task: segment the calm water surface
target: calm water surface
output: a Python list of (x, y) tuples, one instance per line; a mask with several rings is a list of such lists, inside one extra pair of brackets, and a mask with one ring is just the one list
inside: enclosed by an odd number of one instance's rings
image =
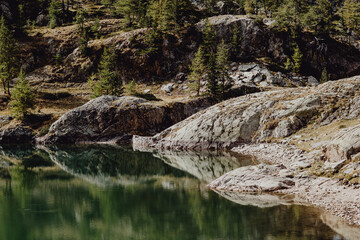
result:
[[(192, 154), (163, 154), (156, 157), (149, 153), (141, 153), (114, 147), (98, 146), (82, 147), (45, 148), (23, 147), (2, 149), (0, 162), (2, 178), (0, 182), (0, 239), (14, 240), (39, 239), (162, 239), (268, 239), (345, 239), (328, 226), (318, 211), (304, 206), (267, 204), (268, 207), (261, 207), (261, 201), (252, 205), (240, 205), (204, 188), (204, 181), (213, 178), (232, 167), (251, 164), (251, 160), (239, 162), (232, 156), (207, 156)], [(187, 172), (180, 170), (188, 167), (191, 171)], [(7, 167), (17, 162), (18, 166)]]

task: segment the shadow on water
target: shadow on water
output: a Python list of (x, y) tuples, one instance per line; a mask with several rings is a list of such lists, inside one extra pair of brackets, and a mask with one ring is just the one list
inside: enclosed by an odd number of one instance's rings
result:
[[(303, 206), (291, 205), (287, 198), (276, 199), (271, 195), (250, 195), (246, 194), (234, 196), (227, 193), (214, 193), (203, 188), (203, 182), (207, 182), (234, 168), (246, 165), (254, 164), (254, 160), (249, 158), (240, 160), (235, 155), (230, 155), (162, 152), (156, 154), (136, 152), (125, 148), (106, 146), (64, 146), (47, 148), (42, 147), (14, 148), (2, 148), (0, 160), (19, 165), (21, 167), (10, 167), (10, 179), (0, 180), (0, 239), (151, 239), (260, 239), (344, 239), (339, 233), (351, 240), (358, 233), (341, 224), (333, 217), (321, 214), (318, 210)], [(34, 169), (42, 165), (52, 169), (58, 166), (75, 177), (67, 178), (38, 179)]]

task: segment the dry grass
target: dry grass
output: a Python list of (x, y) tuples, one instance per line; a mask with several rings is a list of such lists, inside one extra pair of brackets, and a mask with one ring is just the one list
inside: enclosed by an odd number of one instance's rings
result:
[(330, 124), (323, 126), (318, 127), (315, 125), (310, 124), (305, 128), (298, 131), (295, 135), (302, 136), (296, 140), (292, 138), (291, 143), (297, 145), (301, 150), (309, 151), (320, 148), (315, 146), (316, 143), (323, 142), (331, 140), (334, 135), (337, 134), (340, 128), (346, 128), (354, 126), (360, 124), (360, 119), (355, 119), (351, 120), (344, 120), (336, 121)]

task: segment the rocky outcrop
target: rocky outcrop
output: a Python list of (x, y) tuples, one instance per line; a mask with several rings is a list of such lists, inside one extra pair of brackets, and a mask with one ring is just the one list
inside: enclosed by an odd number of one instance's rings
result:
[(140, 148), (199, 149), (228, 149), (241, 143), (262, 142), (277, 138), (281, 139), (294, 133), (307, 126), (310, 121), (321, 126), (340, 119), (353, 119), (359, 117), (359, 103), (353, 101), (359, 98), (360, 76), (333, 82), (329, 82), (313, 88), (302, 88), (256, 93), (225, 101), (202, 111), (150, 138), (134, 137), (133, 142), (135, 148)]
[(135, 97), (126, 97), (102, 96), (68, 112), (55, 122), (50, 128), (49, 133), (45, 136), (36, 140), (40, 143), (50, 144), (57, 143), (66, 143), (96, 141), (105, 141), (116, 138), (116, 141), (128, 140), (121, 137), (137, 134), (150, 136), (179, 121), (212, 104), (211, 100), (204, 98), (182, 103), (177, 102), (165, 105), (150, 102), (144, 99)]
[(279, 165), (270, 165), (258, 164), (260, 165), (239, 168), (225, 174), (208, 185), (211, 188), (218, 190), (236, 191), (247, 192), (270, 192), (278, 190), (285, 189), (289, 188), (295, 185), (294, 181), (290, 177), (286, 176), (279, 176), (279, 172), (286, 167)]
[[(77, 34), (69, 34), (69, 29), (60, 27), (57, 33), (54, 29), (49, 37), (49, 44), (52, 54), (55, 55), (57, 49), (62, 49), (58, 52), (66, 58), (63, 71), (66, 76), (66, 80), (73, 81), (85, 81), (88, 75), (98, 63), (104, 47), (114, 47), (117, 56), (117, 65), (123, 78), (143, 82), (174, 79), (178, 73), (187, 73), (189, 64), (202, 40), (202, 32), (206, 21), (201, 21), (178, 36), (170, 35), (155, 40), (155, 48), (149, 46), (146, 40), (146, 36), (152, 29), (139, 29), (129, 32), (123, 32), (101, 40), (89, 41), (89, 56), (83, 56), (77, 53), (76, 44)], [(271, 24), (260, 24), (249, 16), (235, 15), (222, 15), (209, 18), (209, 22), (215, 27), (218, 41), (224, 39), (227, 43), (231, 42), (234, 27), (238, 27), (240, 43), (232, 57), (235, 62), (246, 62), (258, 59), (270, 59), (272, 68), (276, 71), (291, 57), (292, 51), (290, 41), (290, 36), (286, 33), (273, 30)], [(319, 40), (309, 33), (303, 33), (298, 43), (303, 55), (303, 62), (302, 75), (311, 76), (319, 79), (324, 68), (330, 73), (333, 79), (355, 75), (360, 72), (360, 52), (355, 48), (331, 39), (325, 39)], [(122, 26), (115, 20), (105, 20), (101, 22), (103, 29), (111, 29), (116, 32), (115, 26)], [(296, 85), (303, 81), (294, 76), (289, 79), (289, 84), (293, 79)], [(57, 35), (67, 40), (60, 44)], [(271, 78), (268, 82), (277, 82), (278, 78)], [(281, 83), (288, 80), (280, 80)], [(312, 78), (309, 82), (314, 82)]]
[(14, 144), (29, 143), (33, 141), (34, 139), (34, 135), (33, 131), (29, 128), (21, 125), (16, 125), (18, 126), (3, 127), (3, 128), (0, 132), (0, 143), (3, 144)]
[[(333, 162), (338, 162), (351, 159), (351, 156), (356, 154), (360, 152), (360, 125), (356, 125), (356, 126), (348, 128), (342, 130), (336, 135), (333, 138), (323, 149), (326, 157), (328, 161)], [(358, 156), (354, 156), (355, 158)]]
[(320, 84), (317, 79), (311, 76), (307, 77), (291, 74), (290, 73), (286, 74), (279, 72), (273, 72), (268, 69), (265, 65), (258, 63), (240, 63), (232, 62), (229, 69), (230, 76), (233, 80), (235, 85), (248, 84), (253, 84), (262, 87), (268, 87), (279, 86), (283, 87), (302, 86), (316, 86)]

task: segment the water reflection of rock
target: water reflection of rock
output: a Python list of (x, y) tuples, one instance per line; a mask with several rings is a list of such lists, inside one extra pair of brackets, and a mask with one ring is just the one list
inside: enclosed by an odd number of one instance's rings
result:
[(244, 166), (258, 164), (254, 157), (248, 156), (244, 156), (228, 152), (219, 152), (215, 153), (211, 152), (200, 152), (184, 151), (178, 152), (162, 150), (153, 155), (163, 160), (167, 164), (173, 167), (189, 173), (199, 179), (208, 183), (218, 178), (227, 172), (240, 167)]
[(150, 153), (146, 153), (138, 152), (119, 147), (104, 145), (98, 145), (82, 146), (76, 145), (74, 146), (50, 147), (38, 146), (38, 149), (46, 152), (52, 161), (65, 171), (75, 176), (97, 185), (107, 186), (116, 184), (129, 185), (139, 183), (150, 182), (154, 180), (154, 176), (160, 176), (171, 175), (177, 177), (187, 176), (184, 172), (174, 169), (155, 157)]
[(248, 206), (246, 205), (253, 206), (254, 206), (262, 208), (272, 207), (280, 205), (289, 205), (293, 204), (293, 202), (292, 197), (284, 195), (278, 195), (266, 193), (248, 193), (240, 192), (222, 191), (212, 190), (217, 193), (221, 196), (229, 200), (238, 204)]
[(355, 226), (352, 226), (348, 224), (338, 217), (331, 214), (327, 212), (323, 212), (321, 215), (321, 219), (322, 221), (336, 232), (344, 237), (349, 240), (356, 240), (360, 239), (360, 228)]

